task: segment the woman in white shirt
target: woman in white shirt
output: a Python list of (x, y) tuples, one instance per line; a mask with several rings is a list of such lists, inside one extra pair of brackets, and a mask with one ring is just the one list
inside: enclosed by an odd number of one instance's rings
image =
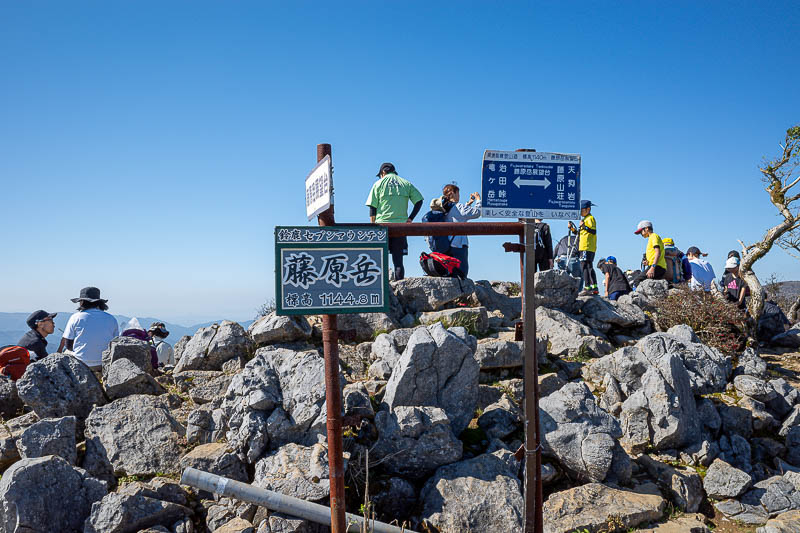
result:
[[(447, 222), (465, 222), (479, 217), (481, 213), (481, 199), (480, 194), (476, 192), (471, 194), (468, 203), (460, 203), (460, 192), (458, 187), (454, 184), (448, 184), (443, 189), (443, 197), (454, 204), (447, 213)], [(446, 254), (461, 260), (461, 265), (460, 269), (466, 278), (467, 277), (469, 268), (468, 257), (468, 238), (464, 235), (457, 235), (452, 238), (450, 249)]]

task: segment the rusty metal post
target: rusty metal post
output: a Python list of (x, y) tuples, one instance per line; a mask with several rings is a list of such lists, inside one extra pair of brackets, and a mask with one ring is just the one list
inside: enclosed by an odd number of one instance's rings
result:
[[(328, 456), (330, 475), (330, 497), (331, 529), (332, 533), (345, 533), (347, 529), (344, 484), (342, 427), (342, 397), (339, 378), (338, 323), (336, 315), (323, 315), (323, 331), (322, 331), (325, 368)], [(334, 205), (318, 216), (318, 222), (320, 226), (326, 226), (335, 225)], [(317, 162), (321, 161), (325, 156), (331, 156), (331, 144), (317, 144)]]
[(535, 288), (535, 255), (536, 229), (532, 220), (526, 219), (524, 223), (524, 241), (525, 245), (524, 262), (523, 309), (523, 332), (525, 428), (525, 472), (524, 487), (525, 509), (525, 533), (543, 533), (541, 459), (539, 411), (538, 362), (536, 345)]

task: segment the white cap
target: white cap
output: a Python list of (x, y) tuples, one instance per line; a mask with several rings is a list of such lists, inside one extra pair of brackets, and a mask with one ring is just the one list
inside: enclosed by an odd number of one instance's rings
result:
[(639, 235), (644, 228), (649, 228), (652, 230), (653, 226), (652, 222), (648, 220), (642, 220), (637, 224), (637, 229), (634, 233)]
[(739, 266), (739, 259), (734, 256), (727, 259), (725, 264), (725, 268), (728, 269), (734, 268)]

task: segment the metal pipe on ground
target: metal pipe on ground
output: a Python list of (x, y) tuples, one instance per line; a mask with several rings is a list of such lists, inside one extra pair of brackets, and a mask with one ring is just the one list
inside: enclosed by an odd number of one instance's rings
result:
[[(329, 507), (313, 503), (265, 489), (258, 488), (251, 485), (192, 468), (186, 468), (183, 472), (180, 483), (186, 485), (222, 496), (235, 498), (250, 503), (264, 507), (272, 511), (312, 521), (324, 525), (331, 526), (331, 513)], [(368, 520), (368, 530), (378, 533), (414, 533), (413, 531), (377, 521)], [(361, 517), (347, 513), (347, 533), (358, 533), (365, 519)]]

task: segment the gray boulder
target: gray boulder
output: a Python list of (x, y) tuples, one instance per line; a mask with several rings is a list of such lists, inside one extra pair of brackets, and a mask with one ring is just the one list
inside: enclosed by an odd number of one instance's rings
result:
[(177, 341), (173, 347), (174, 354), (176, 363), (180, 361), (181, 357), (186, 346), (192, 337), (188, 335), (184, 335)]
[(4, 422), (0, 426), (0, 472), (21, 458), (17, 447), (17, 441), (25, 429), (39, 420), (35, 413), (31, 412)]
[(83, 531), (84, 522), (89, 515), (92, 504), (105, 496), (107, 492), (106, 484), (88, 476), (85, 471), (75, 468), (62, 458), (54, 456), (20, 460), (5, 471), (0, 479), (0, 531), (11, 533), (49, 533), (56, 530), (67, 533)]
[(636, 287), (636, 293), (638, 296), (643, 298), (646, 305), (651, 305), (658, 300), (666, 298), (669, 286), (666, 280), (645, 279)]
[(555, 355), (573, 358), (599, 357), (612, 351), (612, 346), (606, 341), (594, 335), (592, 329), (582, 323), (574, 317), (560, 310), (543, 307), (537, 307), (536, 311), (537, 329), (537, 334), (548, 338), (548, 353)]
[(703, 483), (701, 478), (695, 469), (676, 467), (654, 460), (649, 456), (643, 454), (637, 461), (662, 488), (670, 497), (676, 506), (685, 512), (694, 513), (698, 511), (704, 499)]
[(222, 409), (216, 408), (212, 405), (204, 405), (190, 412), (187, 420), (186, 433), (188, 444), (198, 444), (216, 442), (225, 436), (227, 429), (226, 417)]
[(499, 311), (503, 318), (503, 324), (508, 326), (513, 325), (513, 321), (521, 316), (521, 299), (518, 292), (514, 297), (506, 292), (500, 292), (487, 280), (475, 281), (475, 298), (478, 304), (486, 308), (489, 313)]
[(653, 362), (667, 353), (672, 353), (679, 356), (689, 374), (694, 393), (699, 395), (723, 391), (726, 386), (732, 370), (730, 356), (726, 356), (717, 350), (700, 343), (686, 343), (676, 337), (663, 333), (653, 333), (640, 340), (636, 345), (648, 361)]
[(13, 418), (22, 411), (24, 405), (18, 394), (17, 389), (16, 382), (9, 379), (0, 378), (0, 417), (7, 419)]
[(460, 434), (472, 418), (477, 400), (479, 367), (474, 355), (477, 341), (462, 328), (445, 329), (439, 322), (428, 327), (417, 328), (412, 336), (387, 385), (383, 402), (391, 409), (401, 406), (434, 406), (443, 408), (451, 422), (454, 433)]
[(417, 502), (417, 493), (414, 485), (402, 478), (396, 477), (391, 477), (382, 484), (380, 489), (373, 497), (373, 501), (378, 510), (382, 515), (391, 517), (397, 519), (407, 518)]
[(647, 483), (630, 490), (619, 489), (597, 483), (591, 483), (552, 494), (543, 504), (544, 533), (572, 533), (576, 531), (606, 531), (610, 524), (621, 530), (633, 529), (638, 525), (658, 520), (662, 517), (666, 503), (655, 484)]
[(667, 330), (667, 334), (677, 338), (686, 344), (693, 343), (702, 343), (691, 327), (685, 324), (680, 324), (671, 327)]
[(347, 313), (338, 315), (338, 326), (340, 334), (340, 338), (348, 342), (361, 342), (373, 340), (377, 332), (385, 332), (393, 330), (401, 326), (392, 317), (385, 313)]
[(800, 348), (800, 324), (795, 324), (792, 328), (783, 333), (776, 335), (769, 341), (771, 345), (789, 348)]
[(463, 446), (452, 431), (450, 421), (441, 408), (429, 407), (397, 406), (392, 412), (380, 411), (376, 414), (375, 423), (379, 436), (378, 440), (371, 450), (371, 458), (380, 461), (383, 468), (390, 473), (416, 479), (423, 478), (440, 466), (458, 461), (462, 455)]
[(172, 415), (165, 401), (158, 397), (143, 395), (135, 395), (119, 399), (105, 406), (95, 408), (87, 419), (85, 432), (87, 451), (87, 460), (94, 464), (92, 471), (99, 470), (103, 464), (109, 465), (116, 475), (152, 475), (158, 473), (174, 473), (179, 471), (179, 462), (182, 452), (180, 443), (185, 435), (185, 429)]
[(226, 361), (240, 357), (245, 357), (251, 349), (252, 343), (246, 331), (237, 322), (224, 321), (219, 324), (215, 324), (198, 330), (184, 348), (180, 360), (174, 369), (175, 373), (191, 370), (219, 370)]
[[(523, 365), (523, 341), (511, 341), (499, 339), (485, 339), (478, 343), (475, 353), (475, 357), (482, 371), (503, 369), (510, 368), (521, 368)], [(547, 353), (548, 339), (544, 337), (538, 337), (537, 342), (537, 359), (541, 365), (547, 361)]]
[(787, 451), (785, 459), (787, 462), (797, 467), (800, 467), (800, 426), (791, 426), (786, 433), (785, 444)]
[[(330, 496), (330, 475), (328, 465), (327, 449), (321, 442), (309, 447), (291, 443), (283, 446), (273, 453), (258, 460), (255, 466), (253, 485), (262, 488), (275, 491), (285, 495), (309, 501), (320, 501)], [(348, 455), (345, 454), (345, 470), (347, 463)]]
[(238, 456), (230, 450), (227, 444), (223, 443), (209, 443), (198, 446), (185, 455), (180, 460), (180, 469), (182, 471), (189, 467), (246, 483), (248, 478), (245, 466)]
[(584, 316), (584, 320), (589, 326), (600, 330), (606, 332), (612, 327), (623, 328), (636, 328), (644, 326), (647, 322), (647, 318), (643, 311), (638, 307), (633, 305), (620, 303), (596, 296), (587, 299), (582, 308), (581, 311)]
[(749, 397), (761, 402), (767, 402), (774, 399), (777, 394), (771, 385), (767, 382), (754, 376), (746, 375), (740, 375), (735, 377), (733, 382), (736, 389), (739, 394)]
[(743, 374), (766, 380), (769, 375), (767, 362), (759, 356), (753, 348), (749, 347), (739, 356), (737, 366), (734, 370), (734, 375), (737, 376)]
[(263, 346), (268, 344), (293, 342), (297, 341), (310, 339), (312, 334), (312, 329), (305, 317), (301, 315), (285, 316), (277, 316), (273, 311), (267, 315), (260, 317), (249, 326), (247, 332), (253, 341), (258, 346)]
[(757, 529), (755, 533), (796, 533), (800, 532), (800, 511), (795, 510), (783, 513), (767, 521), (765, 525)]
[(768, 408), (779, 417), (784, 417), (790, 413), (794, 405), (800, 402), (800, 391), (792, 386), (782, 378), (769, 380), (769, 382), (776, 394), (775, 398), (766, 402)]
[(41, 418), (61, 418), (67, 416), (76, 416), (81, 424), (95, 406), (103, 406), (107, 401), (101, 385), (87, 365), (70, 355), (55, 353), (30, 365), (23, 376), (17, 382), (19, 397)]
[(715, 459), (709, 468), (703, 481), (703, 488), (708, 496), (716, 499), (735, 498), (745, 493), (752, 483), (752, 477), (748, 474), (736, 468), (720, 459)]
[(554, 269), (551, 269), (535, 273), (535, 302), (537, 307), (545, 307), (563, 310), (567, 312), (572, 312), (576, 311), (576, 300), (580, 287), (580, 280), (571, 276), (565, 271)]
[(597, 406), (594, 398), (585, 383), (569, 383), (540, 401), (540, 424), (543, 435), (542, 446), (545, 454), (555, 458), (568, 470), (594, 481), (610, 480), (625, 483), (630, 479), (631, 471), (630, 459), (620, 446), (618, 440), (622, 435), (622, 431), (616, 419)]
[(22, 458), (33, 458), (53, 455), (61, 457), (74, 466), (77, 462), (76, 437), (76, 420), (74, 416), (57, 419), (45, 419), (35, 423), (23, 431), (17, 442), (17, 448)]
[(374, 418), (375, 413), (369, 394), (363, 382), (356, 382), (345, 386), (342, 392), (344, 413), (345, 416), (364, 417), (370, 419)]
[(140, 494), (110, 493), (92, 506), (90, 517), (86, 521), (84, 533), (133, 533), (148, 528), (156, 526), (170, 527), (183, 519), (192, 515), (192, 511), (185, 506)]
[(446, 328), (457, 326), (466, 327), (468, 330), (483, 333), (487, 331), (488, 327), (488, 315), (485, 307), (459, 307), (459, 308), (423, 313), (419, 316), (419, 321), (424, 325), (430, 325), (439, 322)]
[(228, 388), (235, 376), (227, 373), (215, 371), (202, 371), (194, 370), (179, 373), (172, 376), (175, 384), (182, 393), (186, 393), (196, 404), (201, 405), (212, 402), (218, 398), (224, 397)]
[(164, 394), (165, 390), (152, 376), (135, 364), (130, 359), (124, 358), (120, 358), (115, 360), (108, 366), (104, 381), (107, 395), (112, 400), (136, 394), (155, 395)]
[(467, 300), (475, 291), (474, 281), (468, 279), (448, 278), (424, 276), (407, 278), (391, 283), (392, 289), (403, 308), (410, 313), (433, 311), (438, 311), (460, 300)]
[(107, 377), (109, 369), (113, 362), (124, 359), (129, 361), (146, 373), (150, 374), (153, 372), (150, 345), (144, 341), (130, 337), (120, 336), (112, 340), (109, 345), (108, 349), (104, 350), (102, 356), (102, 373), (104, 382), (107, 381)]
[(515, 402), (511, 400), (507, 394), (503, 394), (499, 400), (485, 408), (478, 420), (478, 426), (483, 429), (489, 439), (503, 439), (510, 435), (522, 425), (523, 421), (523, 414), (522, 410)]
[(796, 426), (800, 426), (800, 405), (795, 405), (791, 412), (788, 415), (783, 422), (781, 427), (779, 431), (779, 435), (785, 438), (791, 428)]
[(524, 506), (520, 484), (515, 472), (510, 471), (507, 461), (500, 455), (512, 455), (507, 451), (499, 451), (494, 454), (484, 454), (472, 459), (441, 467), (432, 478), (428, 480), (421, 491), (422, 515), (424, 522), (444, 531), (522, 531)]

